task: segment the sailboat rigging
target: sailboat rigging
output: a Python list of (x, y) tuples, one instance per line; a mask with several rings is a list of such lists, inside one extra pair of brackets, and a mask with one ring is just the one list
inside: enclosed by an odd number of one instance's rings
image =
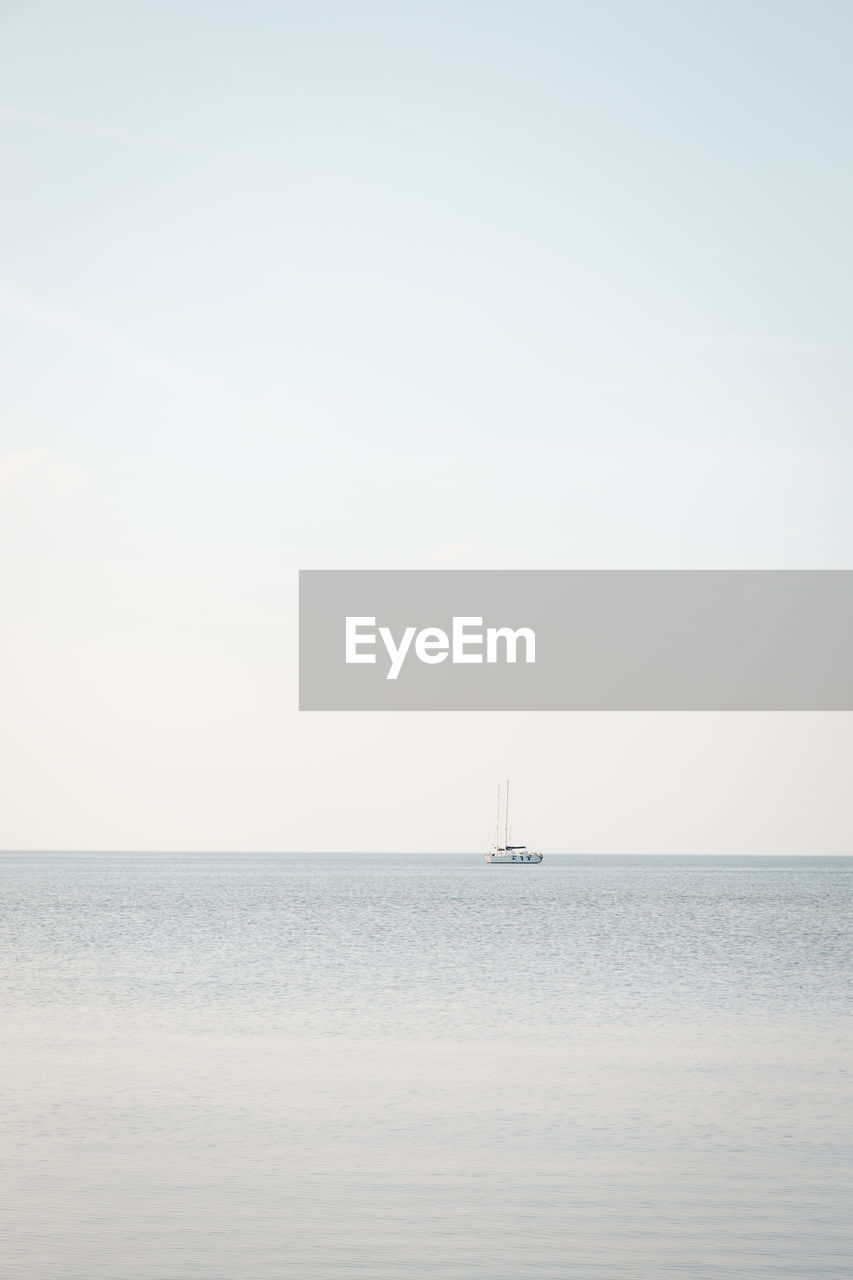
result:
[(537, 864), (542, 862), (544, 855), (540, 852), (529, 851), (525, 845), (509, 845), (509, 779), (506, 783), (504, 823), (504, 843), (500, 844), (501, 788), (499, 783), (497, 791), (497, 813), (494, 851), (484, 855), (484, 859), (487, 863), (504, 865), (521, 864)]

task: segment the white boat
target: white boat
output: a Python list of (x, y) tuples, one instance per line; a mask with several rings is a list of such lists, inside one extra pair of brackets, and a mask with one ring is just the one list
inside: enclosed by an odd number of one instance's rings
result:
[(509, 825), (508, 820), (509, 790), (509, 780), (506, 784), (505, 818), (504, 831), (504, 843), (501, 847), (499, 837), (500, 831), (501, 789), (499, 784), (497, 795), (497, 813), (495, 846), (494, 851), (484, 855), (484, 860), (490, 864), (508, 865), (519, 864), (537, 864), (543, 861), (543, 853), (528, 850), (525, 845), (509, 845), (508, 840)]

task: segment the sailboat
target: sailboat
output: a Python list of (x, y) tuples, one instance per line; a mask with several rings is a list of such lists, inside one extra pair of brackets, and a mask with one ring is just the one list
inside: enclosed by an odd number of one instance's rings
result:
[(504, 843), (502, 847), (499, 840), (501, 808), (501, 788), (499, 783), (497, 794), (497, 813), (495, 846), (494, 851), (484, 855), (484, 859), (487, 863), (504, 865), (523, 864), (537, 864), (542, 862), (544, 855), (540, 852), (529, 851), (525, 845), (508, 845), (509, 779), (506, 783), (504, 837)]

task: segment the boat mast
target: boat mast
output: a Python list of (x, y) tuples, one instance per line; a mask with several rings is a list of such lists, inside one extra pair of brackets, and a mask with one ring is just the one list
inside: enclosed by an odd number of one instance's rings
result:
[(508, 821), (509, 789), (509, 780), (507, 780), (506, 787), (505, 827), (505, 848), (508, 848)]
[(498, 784), (497, 793), (497, 807), (496, 830), (496, 840), (495, 847), (496, 853), (499, 849), (499, 830), (500, 808), (500, 784)]

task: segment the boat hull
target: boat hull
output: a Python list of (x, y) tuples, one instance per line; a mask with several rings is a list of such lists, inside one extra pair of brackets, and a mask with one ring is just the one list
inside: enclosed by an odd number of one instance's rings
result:
[(508, 865), (537, 864), (541, 863), (543, 859), (543, 855), (539, 853), (528, 853), (513, 855), (491, 853), (483, 856), (486, 863), (497, 865)]

